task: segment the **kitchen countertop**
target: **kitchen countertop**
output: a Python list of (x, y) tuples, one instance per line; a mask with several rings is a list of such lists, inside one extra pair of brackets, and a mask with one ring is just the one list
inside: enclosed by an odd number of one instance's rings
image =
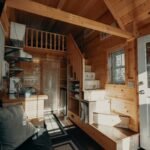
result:
[(48, 96), (46, 95), (32, 95), (28, 97), (20, 96), (18, 96), (14, 94), (9, 94), (11, 95), (5, 96), (3, 97), (1, 101), (0, 99), (1, 103), (16, 103), (20, 102), (21, 103), (25, 101), (25, 100), (29, 100), (32, 101), (33, 99), (33, 101), (38, 99), (39, 100), (43, 100), (41, 99), (46, 100), (48, 99)]

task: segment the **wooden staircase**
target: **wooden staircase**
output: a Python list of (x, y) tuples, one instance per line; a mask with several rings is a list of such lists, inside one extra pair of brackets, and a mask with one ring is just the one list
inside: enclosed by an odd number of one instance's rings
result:
[[(68, 52), (69, 56), (68, 58), (72, 67), (72, 69), (75, 75), (77, 80), (81, 83), (80, 89), (82, 92), (82, 97), (79, 98), (77, 103), (77, 99), (73, 101), (73, 106), (72, 104), (73, 109), (68, 111), (68, 114), (69, 118), (83, 130), (98, 143), (102, 146), (107, 150), (137, 150), (138, 146), (138, 144), (139, 134), (131, 131), (132, 130), (127, 129), (129, 125), (130, 118), (129, 116), (125, 116), (121, 114), (114, 113), (112, 108), (113, 104), (111, 104), (111, 100), (107, 99), (105, 89), (102, 89), (100, 85), (100, 80), (96, 79), (96, 75), (94, 71), (93, 71), (88, 59), (84, 59), (84, 58), (75, 42), (71, 36), (69, 40)], [(78, 113), (74, 110), (78, 109)]]
[(79, 99), (83, 99), (82, 100), (79, 105), (79, 115), (81, 120), (86, 123), (91, 124), (99, 124), (111, 126), (116, 126), (124, 128), (128, 128), (129, 124), (130, 117), (128, 116), (122, 116), (121, 114), (117, 114), (111, 111), (111, 102), (106, 97), (106, 93), (105, 89), (102, 89), (100, 85), (100, 80), (96, 79), (96, 75), (91, 66), (89, 60), (84, 58), (73, 38), (70, 34), (68, 40), (70, 44), (69, 46), (68, 53), (69, 58), (68, 58), (73, 71), (75, 75), (75, 79), (79, 81), (81, 86), (80, 85), (80, 89), (84, 95), (79, 97)]
[[(123, 128), (127, 128), (129, 127), (129, 123), (130, 117), (115, 113), (111, 111), (111, 104), (110, 100), (107, 99), (105, 95), (106, 95), (105, 89), (101, 89), (100, 84), (100, 80), (96, 80), (95, 76), (96, 78), (95, 72), (92, 71), (92, 67), (87, 59), (85, 61), (84, 84), (84, 95), (83, 99), (89, 102), (88, 109), (88, 123), (91, 124), (97, 124), (110, 126), (114, 126)], [(82, 103), (83, 107), (82, 106), (81, 109), (85, 109), (84, 105)], [(81, 111), (85, 111), (87, 110), (83, 110)]]

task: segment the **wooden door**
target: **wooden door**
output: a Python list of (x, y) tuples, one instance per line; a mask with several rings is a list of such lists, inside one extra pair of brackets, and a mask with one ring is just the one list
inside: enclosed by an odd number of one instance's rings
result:
[(44, 94), (48, 95), (48, 101), (47, 99), (44, 103), (44, 110), (47, 111), (56, 111), (58, 110), (59, 100), (59, 91), (60, 93), (59, 89), (60, 71), (60, 65), (59, 61), (51, 60), (46, 60), (42, 61), (42, 89)]
[(139, 98), (140, 122), (140, 143), (141, 147), (147, 150), (150, 150), (150, 35), (149, 35), (142, 37), (138, 39), (138, 74), (139, 94)]

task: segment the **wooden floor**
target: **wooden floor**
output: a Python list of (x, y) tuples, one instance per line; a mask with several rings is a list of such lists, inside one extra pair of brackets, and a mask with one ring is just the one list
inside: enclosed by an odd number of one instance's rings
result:
[(120, 128), (107, 126), (103, 125), (99, 125), (93, 124), (92, 126), (105, 135), (111, 139), (116, 142), (119, 140), (122, 140), (136, 134), (136, 133), (128, 129), (124, 129)]
[(126, 129), (122, 129), (120, 128), (107, 126), (101, 125), (95, 125), (93, 124), (91, 125), (83, 123), (78, 116), (71, 112), (69, 112), (69, 118), (78, 126), (92, 138), (98, 143), (102, 146), (107, 150), (137, 150), (139, 146), (139, 134), (130, 130)]

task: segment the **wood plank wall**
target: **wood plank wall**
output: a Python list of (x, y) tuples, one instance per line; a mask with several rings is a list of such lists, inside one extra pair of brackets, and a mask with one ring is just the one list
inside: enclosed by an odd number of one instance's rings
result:
[(38, 62), (20, 62), (20, 68), (24, 69), (22, 70), (24, 71), (20, 74), (20, 78), (21, 76), (23, 80), (23, 86), (26, 87), (33, 87), (38, 91), (36, 92), (41, 93), (41, 83), (40, 85), (41, 72), (40, 61), (36, 61)]
[[(66, 89), (67, 85), (67, 76), (66, 71), (67, 73), (66, 66), (66, 58), (62, 57), (55, 56), (51, 55), (47, 56), (41, 55), (43, 56), (36, 54), (38, 55), (33, 55), (33, 59), (32, 62), (21, 62), (18, 64), (20, 68), (24, 69), (22, 70), (24, 71), (19, 74), (19, 77), (22, 77), (23, 81), (23, 86), (28, 87), (33, 87), (38, 90), (38, 94), (42, 94), (44, 93), (43, 88), (44, 81), (43, 78), (44, 74), (43, 73), (43, 62), (46, 62), (51, 63), (47, 66), (44, 66), (50, 69), (46, 71), (48, 72), (52, 72), (53, 74), (53, 70), (49, 70), (52, 68), (51, 65), (52, 64), (57, 63), (59, 67), (58, 66), (58, 71), (57, 69), (59, 79), (57, 81), (57, 85), (58, 89), (56, 95), (60, 96), (60, 88), (62, 88)], [(58, 109), (59, 109), (61, 102), (59, 97), (58, 100)]]
[[(91, 43), (86, 43), (85, 54), (92, 66), (92, 70), (96, 72), (96, 78), (100, 80), (101, 84), (101, 88), (105, 88), (106, 90), (106, 97), (111, 100), (111, 107), (112, 111), (114, 111), (118, 113), (130, 116), (130, 123), (129, 128), (133, 130), (134, 131), (138, 131), (138, 105), (137, 84), (137, 79), (136, 52), (136, 41), (127, 42), (123, 39), (112, 36), (104, 40), (100, 41), (99, 36), (97, 36), (97, 37), (90, 42)], [(110, 84), (108, 82), (108, 68), (107, 64), (108, 60), (108, 56), (110, 52), (119, 49), (117, 48), (122, 48), (124, 47), (125, 48), (126, 66), (126, 81), (124, 85), (120, 85)]]

